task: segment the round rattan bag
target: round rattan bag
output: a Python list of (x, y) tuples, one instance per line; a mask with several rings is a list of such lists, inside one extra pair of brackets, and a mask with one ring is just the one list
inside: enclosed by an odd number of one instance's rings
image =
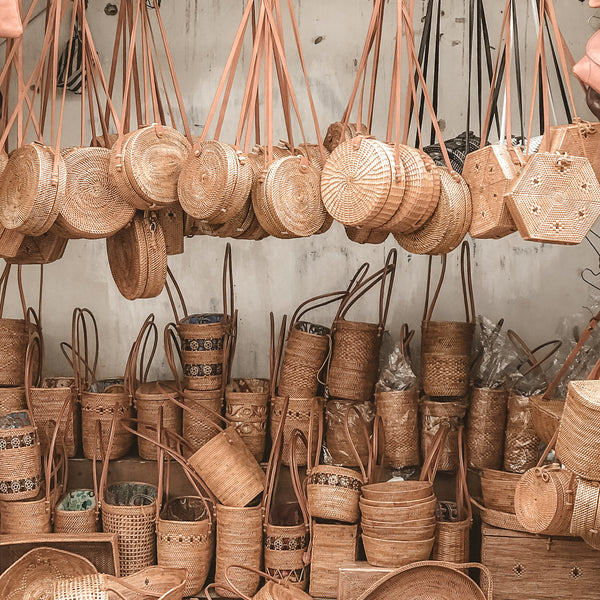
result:
[(155, 297), (160, 294), (165, 284), (167, 273), (167, 257), (166, 246), (163, 232), (159, 222), (152, 216), (144, 216), (139, 212), (129, 224), (115, 235), (107, 239), (106, 245), (110, 269), (114, 280), (119, 290), (124, 297), (130, 300)]
[(469, 189), (464, 179), (457, 174), (452, 175), (445, 167), (436, 167), (440, 175), (440, 194), (437, 206), (430, 219), (419, 229), (411, 233), (393, 233), (401, 247), (409, 252), (417, 254), (444, 254), (452, 251), (458, 246), (468, 232), (472, 215), (472, 203)]
[(55, 163), (55, 150), (38, 143), (31, 143), (20, 147), (12, 153), (0, 180), (0, 223), (8, 229), (15, 229), (26, 235), (38, 236), (48, 231), (56, 219), (65, 193), (66, 179), (66, 169), (64, 159), (59, 155), (56, 162), (57, 170), (56, 178), (52, 175)]
[(319, 170), (307, 161), (306, 156), (286, 156), (271, 162), (253, 189), (252, 197), (255, 213), (262, 227), (271, 235), (279, 238), (306, 237), (316, 233), (321, 229), (325, 221), (326, 213), (321, 197), (320, 185), (321, 177)]
[(156, 123), (130, 133), (111, 149), (110, 176), (123, 198), (139, 209), (160, 208), (171, 204), (177, 200), (177, 182), (183, 163), (192, 147), (187, 139), (174, 129)]
[(252, 184), (253, 172), (250, 160), (232, 146), (217, 140), (209, 140), (196, 145), (183, 165), (177, 184), (177, 194), (184, 211), (194, 218), (216, 224), (225, 224), (241, 211), (249, 196)]
[(65, 196), (56, 221), (56, 230), (65, 237), (90, 239), (110, 237), (124, 227), (134, 216), (135, 208), (123, 200), (109, 178), (110, 150), (103, 148), (76, 148), (64, 154), (64, 159), (67, 171)]

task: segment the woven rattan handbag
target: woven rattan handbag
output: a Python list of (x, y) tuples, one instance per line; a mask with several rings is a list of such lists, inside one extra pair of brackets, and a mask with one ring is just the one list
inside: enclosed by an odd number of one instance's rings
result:
[[(0, 385), (5, 386), (24, 386), (24, 368), (26, 351), (29, 339), (35, 330), (35, 324), (27, 318), (27, 308), (22, 283), (22, 266), (17, 266), (17, 277), (20, 302), (23, 313), (23, 319), (7, 318), (3, 316), (11, 265), (7, 264), (4, 269), (0, 278), (1, 293), (0, 298)], [(40, 300), (41, 298), (42, 281), (40, 278)], [(36, 315), (40, 315), (41, 302)]]
[(464, 427), (460, 427), (458, 433), (459, 466), (456, 475), (456, 517), (449, 514), (450, 518), (446, 518), (443, 510), (438, 507), (436, 535), (432, 553), (433, 560), (455, 563), (468, 562), (469, 554), (470, 531), (472, 523), (471, 501), (467, 485), (466, 437), (464, 431)]
[[(110, 455), (107, 453), (110, 429), (115, 412), (120, 417), (131, 417), (133, 413), (132, 396), (126, 387), (125, 377), (109, 378), (100, 380), (96, 379), (96, 368), (98, 357), (98, 331), (96, 321), (92, 313), (86, 308), (76, 308), (73, 312), (72, 322), (71, 361), (81, 405), (82, 443), (84, 456), (89, 459), (101, 455), (113, 460), (124, 457), (134, 443), (134, 437), (118, 425), (115, 434)], [(94, 354), (91, 358), (88, 353), (88, 336), (93, 332), (94, 339)], [(101, 439), (97, 439), (97, 421), (101, 422)], [(63, 343), (63, 347), (69, 346)]]
[[(393, 248), (387, 256), (384, 268), (363, 281), (358, 280), (341, 303), (332, 328), (333, 349), (327, 379), (327, 388), (329, 396), (343, 399), (364, 401), (371, 400), (378, 373), (378, 364), (381, 341), (387, 318), (393, 286), (397, 261), (397, 251)], [(349, 321), (345, 318), (348, 311), (365, 293), (380, 283), (379, 306), (379, 318), (377, 323), (369, 323)]]
[(129, 300), (141, 298), (152, 298), (158, 296), (162, 291), (166, 281), (167, 273), (167, 254), (163, 230), (155, 215), (138, 212), (126, 226), (106, 241), (107, 256), (111, 272), (116, 285), (122, 295)]
[[(581, 243), (600, 214), (600, 187), (588, 156), (586, 145), (582, 143), (583, 157), (565, 152), (539, 151), (531, 156), (524, 168), (507, 189), (506, 200), (521, 236), (526, 240), (568, 245)], [(559, 30), (552, 0), (544, 0), (544, 15), (551, 23), (557, 43), (559, 56), (575, 119), (577, 118), (561, 34)], [(544, 28), (540, 27), (535, 67), (541, 70), (541, 85), (544, 104), (544, 130), (552, 137), (549, 125), (548, 80), (544, 47)], [(576, 135), (583, 137), (583, 133), (577, 124)], [(533, 111), (530, 115), (529, 138), (533, 116)], [(535, 77), (533, 96), (538, 82)]]
[[(155, 531), (156, 507), (158, 491), (156, 486), (147, 483), (129, 482), (115, 482), (108, 484), (108, 473), (111, 453), (119, 420), (118, 413), (114, 412), (111, 424), (107, 451), (104, 459), (99, 488), (98, 504), (101, 511), (103, 531), (109, 533), (117, 533), (119, 537), (119, 555), (120, 573), (124, 576), (131, 575), (156, 563), (156, 536)], [(120, 429), (125, 430), (126, 426), (121, 424)]]
[(579, 478), (577, 482), (577, 486), (570, 529), (571, 534), (582, 538), (586, 544), (597, 550), (600, 549), (599, 521), (598, 512), (600, 504), (600, 482)]
[(295, 457), (298, 438), (300, 438), (306, 448), (308, 442), (301, 432), (294, 430), (289, 446), (289, 459), (291, 479), (296, 502), (284, 504), (278, 503), (277, 484), (280, 478), (281, 462), (281, 453), (283, 449), (283, 433), (284, 421), (279, 426), (268, 465), (265, 492), (263, 499), (264, 523), (264, 566), (267, 573), (276, 579), (285, 581), (290, 585), (305, 590), (308, 584), (308, 555), (310, 518), (304, 494), (301, 488)]
[[(323, 423), (319, 424), (319, 442), (314, 467), (312, 463), (312, 457), (309, 453), (309, 461), (307, 467), (307, 480), (306, 489), (308, 509), (311, 517), (339, 521), (346, 523), (356, 523), (360, 516), (358, 503), (362, 485), (369, 483), (367, 474), (371, 472), (371, 448), (365, 423), (364, 428), (365, 438), (369, 447), (369, 463), (366, 470), (356, 449), (348, 428), (348, 420), (350, 412), (355, 412), (360, 421), (363, 417), (356, 408), (351, 405), (346, 412), (346, 432), (352, 452), (360, 469), (360, 473), (349, 468), (326, 465), (320, 465), (320, 451), (323, 434)], [(310, 432), (307, 445), (312, 447)]]
[(432, 316), (444, 279), (446, 269), (447, 255), (443, 256), (442, 268), (439, 283), (429, 306), (429, 289), (431, 277), (432, 258), (429, 259), (428, 281), (422, 325), (422, 339), (421, 346), (423, 389), (429, 396), (463, 396), (468, 392), (470, 362), (475, 325), (475, 310), (472, 281), (469, 243), (464, 241), (461, 250), (461, 275), (466, 318), (466, 322), (442, 321), (431, 321)]
[(558, 429), (534, 469), (530, 469), (522, 475), (515, 491), (515, 512), (519, 521), (523, 528), (532, 533), (548, 535), (567, 535), (569, 531), (573, 512), (577, 481), (574, 473), (556, 463), (544, 464), (555, 443), (558, 433)]

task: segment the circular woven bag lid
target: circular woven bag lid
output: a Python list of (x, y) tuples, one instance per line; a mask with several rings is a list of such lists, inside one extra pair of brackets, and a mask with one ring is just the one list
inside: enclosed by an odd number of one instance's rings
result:
[(271, 215), (275, 215), (275, 222), (281, 223), (283, 229), (270, 231), (271, 235), (282, 238), (293, 237), (307, 237), (317, 232), (324, 224), (326, 212), (321, 200), (320, 185), (320, 173), (315, 167), (309, 164), (305, 168), (301, 165), (302, 157), (296, 156), (289, 156), (273, 161), (267, 171), (264, 186), (264, 195), (266, 204)]
[(66, 153), (64, 157), (67, 173), (65, 197), (55, 225), (66, 237), (72, 237), (93, 239), (109, 237), (124, 227), (134, 216), (135, 208), (122, 199), (109, 177), (110, 150), (103, 148), (75, 148)]
[(398, 151), (404, 167), (405, 179), (405, 190), (401, 205), (393, 216), (382, 228), (397, 233), (410, 233), (417, 230), (426, 223), (436, 209), (440, 192), (440, 177), (433, 161), (428, 155), (412, 147), (400, 145)]
[(144, 230), (143, 218), (139, 214), (134, 217), (132, 221), (115, 235), (107, 239), (106, 244), (109, 266), (114, 280), (121, 294), (126, 298), (131, 300), (143, 297), (148, 279), (148, 252)]
[(9, 159), (7, 154), (3, 150), (1, 151), (0, 152), (0, 177), (3, 172), (7, 164)]
[(438, 204), (432, 216), (423, 227), (414, 232), (406, 234), (394, 233), (394, 237), (405, 250), (417, 254), (441, 254), (450, 252), (457, 247), (464, 238), (468, 230), (471, 220), (472, 208), (469, 190), (467, 185), (462, 178), (458, 181), (443, 167), (435, 167), (438, 171), (440, 176), (441, 188)]
[(66, 169), (63, 158), (59, 155), (58, 164), (58, 182), (52, 184), (52, 174), (54, 163), (54, 151), (50, 148), (37, 143), (31, 143), (20, 147), (11, 154), (0, 181), (0, 222), (8, 229), (16, 229), (23, 234), (36, 236), (47, 232), (53, 224), (58, 214), (65, 193)]
[(354, 226), (364, 225), (369, 226), (372, 220), (377, 217), (387, 201), (391, 189), (394, 170), (389, 158), (389, 149), (384, 143), (371, 139), (358, 137), (337, 146), (327, 161), (323, 170), (321, 181), (321, 193), (326, 210), (338, 221), (345, 225)]
[(133, 207), (145, 210), (148, 206), (132, 186), (128, 176), (127, 171), (124, 166), (124, 157), (127, 145), (132, 133), (128, 133), (123, 136), (120, 142), (120, 150), (119, 152), (118, 136), (112, 143), (110, 148), (109, 167), (109, 177), (112, 184), (117, 190), (122, 199), (128, 203)]
[(415, 563), (394, 571), (377, 582), (368, 590), (360, 596), (359, 600), (396, 600), (400, 598), (404, 600), (486, 600), (484, 593), (474, 581), (466, 574), (458, 570), (434, 561), (424, 561)]
[(254, 166), (246, 157), (232, 147), (235, 153), (238, 164), (237, 173), (237, 177), (231, 197), (226, 202), (219, 212), (210, 222), (216, 224), (226, 224), (238, 215), (242, 211), (250, 196), (254, 178)]
[[(322, 159), (318, 144), (300, 144), (296, 149), (298, 153), (304, 155), (309, 161), (312, 165), (320, 171), (322, 171), (325, 164)], [(324, 150), (324, 156), (325, 162), (330, 154), (325, 148)]]
[(343, 122), (333, 122), (328, 128), (323, 143), (326, 150), (331, 153), (341, 143), (352, 139), (359, 133), (362, 135), (367, 135), (369, 134), (368, 130), (364, 124), (361, 124), (359, 132), (356, 123), (349, 123), (345, 129), (344, 128)]
[(47, 600), (53, 597), (53, 586), (56, 581), (68, 578), (96, 574), (98, 570), (91, 562), (79, 555), (49, 547), (38, 547), (25, 554), (0, 575), (0, 597), (4, 600)]
[(226, 208), (229, 200), (233, 195), (238, 178), (239, 160), (232, 146), (216, 140), (202, 142), (200, 151), (198, 155), (191, 153), (182, 168), (177, 185), (177, 194), (184, 211), (194, 218), (209, 221), (220, 215), (222, 209)]
[(346, 227), (346, 234), (349, 239), (357, 243), (363, 244), (367, 243), (372, 244), (379, 244), (384, 242), (389, 235), (389, 232), (377, 229), (375, 230), (367, 228), (358, 228)]
[(145, 205), (137, 208), (160, 208), (171, 204), (177, 200), (177, 183), (183, 164), (191, 150), (191, 145), (184, 135), (170, 127), (153, 124), (133, 132), (129, 137), (123, 153), (123, 160), (128, 179), (132, 187), (140, 198), (144, 201)]
[(224, 238), (227, 237), (236, 238), (244, 233), (248, 228), (251, 225), (254, 215), (251, 209), (252, 204), (250, 196), (239, 212), (235, 215), (226, 223), (218, 227), (216, 230), (217, 235)]

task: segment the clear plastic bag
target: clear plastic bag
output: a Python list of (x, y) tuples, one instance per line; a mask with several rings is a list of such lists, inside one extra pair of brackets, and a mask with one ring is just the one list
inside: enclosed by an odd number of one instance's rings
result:
[[(382, 346), (380, 370), (380, 377), (377, 386), (377, 391), (389, 392), (392, 391), (402, 391), (411, 389), (417, 386), (417, 378), (407, 349), (408, 343), (403, 332), (400, 342), (394, 343), (390, 335), (386, 332)], [(413, 334), (410, 334), (409, 341)]]

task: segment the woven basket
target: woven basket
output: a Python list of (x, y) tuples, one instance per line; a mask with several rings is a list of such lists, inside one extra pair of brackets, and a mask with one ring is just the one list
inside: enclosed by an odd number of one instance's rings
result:
[(136, 208), (144, 210), (160, 208), (174, 203), (177, 199), (177, 182), (183, 163), (192, 147), (186, 138), (174, 129), (155, 123), (128, 134), (125, 139), (121, 138), (111, 149), (110, 177), (122, 197)]
[(185, 390), (184, 395), (184, 405), (191, 410), (183, 410), (183, 435), (190, 447), (192, 453), (199, 449), (218, 434), (220, 430), (212, 418), (208, 417), (208, 411), (212, 411), (222, 415), (223, 408), (223, 398), (221, 390), (205, 392)]
[(569, 381), (567, 396), (560, 424), (556, 448), (556, 454), (559, 460), (569, 469), (582, 477), (592, 480), (600, 480), (600, 468), (598, 463), (599, 449), (599, 440), (595, 431), (600, 418), (600, 381), (596, 380)]
[(567, 245), (580, 244), (600, 215), (600, 186), (589, 160), (582, 156), (575, 156), (557, 152), (538, 152), (529, 158), (524, 168), (507, 189), (505, 198), (511, 214), (522, 237), (526, 240)]
[(600, 549), (600, 542), (598, 510), (600, 502), (600, 482), (579, 478), (577, 485), (577, 489), (575, 497), (572, 518), (569, 532), (573, 535), (582, 537), (586, 544), (597, 550)]
[(420, 408), (421, 414), (421, 450), (424, 457), (428, 455), (433, 446), (436, 434), (442, 426), (447, 426), (448, 430), (441, 451), (438, 467), (439, 471), (456, 471), (459, 463), (458, 430), (462, 424), (468, 408), (468, 399), (450, 402), (437, 402), (426, 399), (422, 403)]
[(55, 159), (54, 150), (39, 143), (30, 143), (22, 146), (12, 152), (4, 171), (0, 184), (0, 223), (8, 229), (17, 229), (21, 234), (38, 236), (48, 231), (52, 226), (59, 212), (65, 192), (66, 182), (66, 169), (64, 159), (59, 154), (56, 163), (58, 169), (57, 177), (53, 182)]
[(137, 213), (130, 223), (106, 241), (107, 252), (110, 269), (114, 280), (121, 294), (126, 298), (130, 300), (141, 298), (152, 298), (157, 296), (161, 293), (165, 283), (167, 274), (167, 255), (164, 235), (159, 221), (152, 215), (146, 217), (141, 213)]
[[(444, 600), (492, 600), (493, 594), (491, 572), (484, 566), (477, 563), (456, 564), (434, 561), (425, 561), (408, 565), (391, 573), (380, 579), (368, 590), (359, 596), (358, 600), (395, 600), (401, 596), (404, 600), (423, 600), (427, 599)], [(487, 593), (484, 593), (481, 589), (466, 573), (470, 566), (481, 570), (487, 583)]]
[(520, 480), (520, 474), (488, 469), (484, 469), (481, 481), (481, 485), (485, 508), (506, 513), (515, 514), (514, 496), (516, 488)]
[(428, 481), (390, 481), (378, 483), (369, 484), (362, 487), (362, 493), (364, 498), (370, 500), (386, 501), (390, 502), (399, 501), (424, 499), (430, 497), (433, 493), (433, 484)]
[(465, 322), (447, 321), (431, 321), (433, 313), (443, 283), (446, 270), (447, 256), (443, 257), (441, 275), (430, 306), (429, 300), (432, 258), (429, 259), (428, 268), (427, 290), (422, 325), (422, 344), (421, 342), (423, 388), (426, 394), (433, 396), (464, 396), (468, 393), (470, 360), (475, 326), (475, 308), (472, 284), (470, 250), (468, 242), (464, 242), (461, 249), (461, 274), (466, 318)]
[(508, 400), (507, 421), (505, 432), (503, 470), (518, 473), (522, 473), (535, 466), (538, 460), (540, 441), (533, 426), (530, 408), (530, 397), (511, 393)]
[(79, 534), (96, 532), (100, 530), (99, 512), (97, 502), (97, 496), (94, 490), (83, 489), (69, 490), (59, 501), (54, 512), (54, 532), (58, 533)]
[(31, 550), (22, 556), (7, 569), (0, 577), (0, 596), (7, 600), (37, 600), (43, 598), (56, 598), (52, 591), (54, 585), (59, 585), (64, 580), (74, 577), (90, 576), (97, 573), (96, 567), (87, 559), (77, 554), (54, 548), (46, 547), (40, 547)]
[(35, 328), (34, 324), (26, 322), (27, 314), (27, 308), (23, 292), (22, 279), (22, 266), (17, 267), (17, 276), (19, 293), (24, 319), (12, 319), (3, 317), (4, 303), (11, 269), (11, 265), (6, 265), (0, 278), (1, 295), (0, 308), (0, 386), (23, 386), (25, 381), (24, 374), (25, 357), (28, 341)]
[(263, 458), (265, 453), (269, 397), (269, 383), (268, 379), (250, 378), (234, 379), (226, 388), (225, 395), (226, 417), (236, 428), (242, 439), (259, 463)]
[(546, 400), (543, 396), (535, 395), (530, 397), (530, 410), (534, 428), (542, 443), (548, 444), (553, 434), (559, 426), (566, 401), (559, 399)]
[(402, 202), (394, 216), (381, 228), (385, 231), (403, 234), (407, 234), (417, 231), (430, 219), (437, 207), (440, 197), (441, 176), (430, 157), (422, 152), (408, 146), (398, 145), (398, 154), (404, 166), (405, 180), (405, 190)]
[(421, 500), (407, 500), (404, 505), (397, 506), (398, 502), (389, 502), (387, 503), (379, 501), (373, 504), (367, 504), (368, 501), (361, 498), (359, 504), (362, 516), (362, 518), (371, 523), (380, 523), (389, 525), (418, 520), (427, 519), (433, 517), (437, 501), (434, 495), (432, 495)]
[(217, 525), (215, 583), (221, 596), (237, 598), (238, 594), (230, 592), (227, 585), (229, 581), (242, 593), (252, 597), (257, 592), (260, 582), (260, 576), (246, 569), (230, 569), (226, 577), (226, 570), (231, 565), (240, 565), (257, 569), (262, 568), (263, 534), (263, 518), (261, 506), (241, 508), (228, 507), (218, 504), (217, 509)]
[[(369, 483), (366, 470), (361, 461), (348, 427), (350, 413), (354, 412), (364, 427), (364, 434), (368, 445), (368, 433), (362, 416), (356, 407), (350, 406), (346, 412), (345, 425), (346, 434), (352, 452), (360, 469), (360, 473), (348, 468), (319, 464), (321, 443), (323, 435), (323, 424), (319, 424), (319, 442), (317, 446), (316, 465), (312, 467), (312, 457), (309, 453), (306, 490), (308, 509), (311, 517), (350, 523), (357, 523), (360, 517), (359, 508), (360, 489), (363, 485)], [(372, 449), (369, 444), (369, 456)], [(312, 445), (309, 437), (308, 445)]]
[(272, 236), (280, 238), (306, 237), (315, 234), (323, 227), (327, 214), (321, 198), (321, 172), (302, 156), (287, 156), (276, 160), (269, 164), (265, 173), (253, 188), (252, 197), (255, 214), (264, 230)]
[(54, 228), (39, 236), (25, 236), (22, 240), (18, 250), (14, 256), (9, 258), (5, 258), (5, 261), (10, 264), (48, 264), (56, 261), (62, 258), (68, 242), (66, 238), (60, 236)]
[[(288, 407), (285, 413), (283, 450), (282, 459), (284, 464), (288, 466), (289, 446), (292, 434), (295, 429), (300, 430), (311, 442), (311, 453), (315, 454), (317, 450), (319, 424), (323, 418), (323, 399), (319, 397), (300, 398), (290, 397)], [(271, 439), (275, 439), (276, 433), (283, 416), (283, 410), (285, 398), (278, 396), (271, 399), (270, 417), (269, 424)], [(297, 464), (303, 466), (307, 464), (307, 452), (302, 446), (297, 453)]]
[[(83, 453), (86, 458), (93, 458), (94, 452), (101, 453), (111, 460), (115, 460), (126, 455), (134, 443), (134, 436), (117, 425), (116, 432), (110, 455), (107, 455), (110, 428), (115, 411), (119, 418), (128, 418), (133, 416), (133, 410), (132, 401), (124, 386), (124, 378), (114, 378), (101, 380), (91, 385), (88, 390), (81, 392), (82, 438)], [(101, 425), (102, 439), (101, 443), (96, 440), (96, 424), (98, 420)]]
[(458, 247), (468, 232), (472, 216), (472, 204), (469, 189), (465, 181), (458, 175), (452, 175), (443, 167), (434, 167), (440, 172), (440, 192), (438, 204), (432, 216), (422, 227), (411, 233), (393, 233), (400, 246), (410, 253), (435, 255), (448, 253)]
[[(349, 293), (341, 303), (332, 328), (333, 350), (327, 380), (328, 396), (350, 400), (364, 401), (371, 400), (378, 375), (378, 365), (381, 340), (387, 318), (393, 285), (397, 259), (397, 251), (393, 248), (387, 256), (384, 268), (368, 278), (355, 283)], [(347, 312), (365, 293), (380, 283), (379, 314), (378, 323), (368, 323), (349, 321), (345, 319)], [(384, 289), (387, 282), (387, 291)]]
[(158, 212), (158, 219), (163, 231), (167, 255), (176, 255), (184, 253), (184, 212), (181, 206), (176, 203)]
[(559, 464), (544, 464), (550, 451), (554, 447), (556, 439), (556, 433), (542, 455), (536, 467), (522, 475), (515, 491), (515, 512), (518, 520), (525, 529), (532, 533), (550, 535), (565, 535), (569, 533), (577, 485), (575, 475), (567, 469), (561, 468)]
[(184, 163), (177, 185), (177, 195), (183, 210), (194, 218), (213, 224), (225, 224), (241, 211), (250, 194), (252, 182), (252, 168), (249, 160), (232, 146), (216, 140), (209, 140), (197, 145)]
[(5, 227), (0, 226), (0, 256), (5, 257), (3, 258), (9, 257), (13, 258), (17, 255), (24, 240), (25, 236), (17, 231), (4, 228)]
[(103, 148), (93, 147), (89, 148), (74, 148), (64, 156), (67, 173), (64, 199), (54, 227), (67, 238), (85, 238), (92, 239), (110, 237), (126, 226), (135, 214), (135, 208), (123, 200), (109, 178), (110, 150)]
[(357, 402), (345, 400), (331, 399), (327, 401), (325, 414), (326, 434), (325, 444), (333, 465), (347, 467), (358, 467), (358, 462), (349, 445), (345, 427), (345, 419), (349, 405), (353, 406), (360, 411), (363, 420), (353, 419), (349, 421), (349, 432), (362, 463), (367, 464), (369, 460), (369, 454), (370, 448), (367, 440), (363, 434), (364, 423), (366, 423), (369, 436), (373, 435), (373, 430), (375, 415), (375, 407), (373, 402)]
[(311, 557), (311, 569), (309, 593), (311, 597), (322, 598), (337, 598), (338, 590), (339, 566), (356, 561), (357, 556), (358, 536), (357, 525), (325, 524), (313, 522), (312, 526)]
[(319, 385), (319, 375), (324, 366), (331, 343), (330, 330), (324, 326), (301, 320), (309, 311), (337, 301), (343, 298), (346, 292), (334, 292), (312, 298), (302, 303), (296, 310), (291, 320), (286, 346), (281, 362), (281, 371), (279, 381), (279, 395), (298, 398), (303, 397), (308, 398), (316, 396)]
[(467, 421), (467, 452), (469, 467), (477, 469), (501, 469), (503, 457), (504, 427), (506, 420), (508, 393), (505, 389), (473, 388), (470, 397), (470, 406)]
[(377, 413), (381, 418), (384, 432), (385, 442), (384, 456), (385, 462), (393, 468), (400, 468), (419, 464), (419, 439), (418, 416), (418, 390), (412, 389), (402, 391), (380, 392), (375, 393), (375, 401)]
[(385, 539), (372, 538), (363, 534), (362, 539), (368, 563), (374, 566), (393, 568), (398, 568), (419, 561), (429, 559), (435, 541), (434, 537), (426, 540), (412, 541), (396, 541)]
[(339, 121), (330, 124), (323, 140), (323, 144), (326, 150), (331, 153), (340, 143), (352, 140), (358, 134), (368, 135), (369, 133), (367, 128), (364, 124), (348, 123), (344, 127), (344, 123)]
[(141, 600), (182, 600), (186, 584), (187, 570), (182, 568), (167, 568), (160, 566), (153, 566), (144, 569), (130, 576), (118, 578), (105, 574), (97, 574), (78, 577), (70, 577), (53, 582), (53, 600), (112, 600), (112, 598), (121, 598)]

